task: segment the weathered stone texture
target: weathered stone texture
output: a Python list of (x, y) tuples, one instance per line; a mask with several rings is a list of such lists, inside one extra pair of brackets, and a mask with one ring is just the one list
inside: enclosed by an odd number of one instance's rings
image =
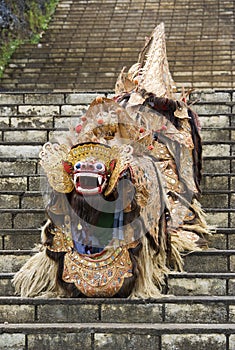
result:
[(94, 350), (110, 350), (110, 348), (117, 350), (121, 350), (126, 349), (131, 350), (144, 349), (148, 350), (152, 349), (156, 350), (160, 350), (159, 345), (159, 337), (151, 335), (146, 334), (142, 335), (134, 334), (120, 334), (100, 333), (95, 333), (94, 343), (95, 345)]
[(1, 350), (25, 350), (25, 336), (26, 335), (17, 333), (13, 334), (3, 333), (1, 334), (0, 335), (0, 346)]
[(41, 213), (34, 212), (36, 213), (17, 213), (14, 218), (14, 228), (20, 228), (18, 229), (27, 228), (37, 228), (41, 227), (45, 219), (45, 213)]
[(46, 206), (44, 206), (43, 198), (39, 195), (27, 195), (27, 194), (22, 197), (21, 204), (22, 209), (42, 209)]
[(218, 128), (229, 127), (230, 123), (230, 119), (229, 116), (224, 115), (220, 115), (218, 116), (206, 116), (200, 117), (200, 121), (202, 125), (202, 127), (216, 127)]
[(6, 177), (0, 179), (0, 191), (10, 191), (8, 192), (15, 191), (26, 191), (27, 189), (27, 178), (25, 177)]
[(90, 104), (98, 95), (99, 94), (93, 93), (86, 94), (84, 93), (72, 93), (70, 94), (66, 94), (66, 104), (76, 104), (74, 105)]
[(31, 256), (27, 255), (16, 255), (11, 254), (7, 255), (0, 255), (0, 271), (3, 273), (10, 273), (18, 271), (29, 258)]
[(210, 272), (227, 272), (227, 260), (225, 256), (221, 255), (193, 255), (189, 254), (191, 255), (186, 255), (184, 258), (184, 263), (185, 261), (184, 267), (185, 271), (190, 272), (205, 272), (203, 273)]
[(83, 305), (79, 304), (75, 305), (66, 305), (60, 304), (62, 305), (38, 305), (38, 323), (50, 323), (52, 319), (54, 323), (65, 322), (85, 322), (83, 323), (90, 322), (96, 322), (99, 317), (98, 309), (98, 305)]
[(0, 213), (0, 218), (1, 228), (4, 229), (12, 228), (12, 217), (11, 213), (2, 212), (4, 213)]
[(11, 142), (33, 142), (31, 143), (38, 142), (45, 143), (47, 140), (47, 131), (42, 131), (26, 130), (22, 130), (20, 131), (5, 131), (4, 134), (4, 141)]
[(40, 106), (32, 105), (19, 105), (18, 110), (19, 110), (19, 114), (33, 116), (51, 116), (58, 115), (60, 112), (59, 106), (53, 105), (48, 105), (50, 106), (44, 105), (38, 105)]
[(4, 129), (9, 127), (10, 125), (9, 121), (9, 117), (3, 117), (5, 116), (1, 117), (0, 118), (0, 128), (3, 128)]
[(25, 103), (28, 104), (39, 104), (50, 105), (63, 104), (64, 102), (64, 94), (39, 94), (35, 93), (35, 94), (34, 94), (29, 93), (25, 94)]
[(10, 116), (17, 115), (18, 111), (17, 110), (17, 106), (0, 106), (0, 116)]
[(101, 318), (103, 322), (109, 322), (112, 320), (116, 322), (143, 322), (143, 318), (147, 322), (162, 322), (162, 304), (152, 304), (136, 305), (134, 309), (132, 305), (109, 305), (103, 304), (101, 311)]
[(226, 322), (226, 318), (227, 314), (226, 305), (217, 303), (215, 304), (197, 304), (195, 303), (190, 305), (188, 304), (170, 304), (168, 303), (165, 307), (165, 318), (166, 322), (189, 323), (222, 323)]
[(87, 108), (83, 107), (85, 106), (79, 105), (63, 105), (61, 108), (61, 113), (62, 117), (63, 115), (68, 116), (68, 115), (75, 116), (73, 115), (79, 116), (83, 115), (87, 109)]
[(11, 323), (24, 323), (33, 322), (34, 320), (34, 306), (32, 305), (0, 305), (0, 322), (2, 323), (6, 322)]
[(168, 281), (169, 294), (178, 295), (206, 295), (204, 296), (213, 295), (225, 295), (226, 293), (226, 280), (213, 278), (214, 279), (204, 278), (206, 279), (192, 278), (191, 279), (185, 278), (169, 278)]
[(212, 213), (207, 212), (207, 221), (208, 225), (211, 225), (217, 227), (228, 227), (228, 213), (221, 212), (215, 213), (216, 212)]
[(222, 114), (231, 113), (231, 109), (230, 106), (213, 104), (201, 104), (203, 105), (198, 104), (197, 106), (196, 104), (194, 110), (199, 114), (213, 115), (214, 114)]
[(22, 158), (26, 160), (27, 159), (34, 158), (38, 158), (38, 155), (41, 149), (41, 146), (23, 145), (19, 146), (11, 145), (0, 145), (0, 157), (5, 158), (15, 158), (17, 159)]
[(39, 231), (36, 235), (36, 233), (23, 234), (19, 232), (12, 234), (6, 234), (4, 238), (4, 245), (5, 249), (10, 250), (15, 250), (22, 249), (22, 250), (26, 249), (31, 249), (35, 248), (35, 245), (40, 243), (41, 241)]
[(14, 291), (15, 293), (13, 286), (11, 282), (11, 280), (6, 278), (7, 279), (0, 279), (0, 296), (10, 296), (14, 295)]
[(28, 346), (30, 350), (45, 350), (43, 349), (52, 350), (66, 349), (73, 350), (92, 350), (91, 345), (91, 338), (90, 334), (85, 332), (77, 333), (65, 333), (61, 332), (56, 334), (54, 334), (52, 329), (52, 333), (32, 334), (28, 335)]
[(206, 176), (202, 178), (202, 182), (201, 184), (202, 190), (219, 190), (217, 189), (224, 190), (228, 190), (228, 177), (226, 176)]
[(221, 350), (226, 348), (226, 339), (225, 335), (215, 334), (200, 335), (196, 334), (173, 334), (169, 335), (162, 335), (162, 350), (200, 350)]
[(28, 117), (26, 116), (11, 118), (11, 126), (17, 129), (38, 128), (43, 129), (52, 128), (53, 126), (53, 118), (52, 116), (44, 115), (46, 116), (39, 115), (41, 116), (33, 116), (35, 115)]
[(22, 104), (24, 99), (24, 98), (23, 94), (7, 94), (1, 93), (0, 96), (0, 105), (7, 105)]
[(0, 163), (0, 174), (3, 175), (15, 175), (19, 176), (20, 175), (25, 175), (23, 176), (29, 175), (36, 174), (37, 161), (33, 160), (29, 161), (30, 160), (21, 159), (23, 160), (17, 160), (10, 162), (9, 162), (5, 160)]
[(203, 155), (204, 157), (207, 156), (213, 157), (218, 156), (230, 156), (230, 145), (225, 145), (219, 144), (221, 145), (216, 145), (212, 144), (214, 145), (204, 145), (203, 148)]
[(205, 91), (197, 92), (192, 92), (190, 96), (190, 100), (195, 101), (193, 100), (198, 100), (201, 102), (199, 103), (206, 102), (227, 102), (231, 101), (231, 94), (228, 92), (216, 92), (212, 90), (210, 91), (203, 92)]
[(200, 202), (203, 207), (212, 208), (227, 208), (228, 206), (228, 195), (226, 194), (218, 194), (214, 193), (216, 194), (205, 194), (200, 198)]
[[(205, 159), (207, 160), (203, 160), (203, 165), (202, 163), (203, 171), (204, 173), (208, 173), (212, 174), (217, 173), (221, 174), (222, 173), (229, 173), (230, 171), (230, 161), (228, 160), (218, 159), (220, 160), (215, 160)], [(235, 162), (234, 164), (234, 169), (235, 167)]]
[(11, 208), (19, 208), (19, 196), (15, 195), (6, 195), (0, 194), (0, 208), (10, 209)]

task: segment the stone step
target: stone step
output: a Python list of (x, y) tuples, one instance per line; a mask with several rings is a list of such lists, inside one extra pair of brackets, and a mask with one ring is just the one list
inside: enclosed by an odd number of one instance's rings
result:
[[(31, 229), (18, 229), (14, 228), (12, 229), (2, 229), (0, 233), (0, 249), (13, 250), (25, 250), (32, 249), (36, 246), (35, 245), (40, 243), (41, 230), (39, 228), (37, 229), (29, 228)], [(225, 244), (224, 243), (223, 248), (225, 248)]]
[(235, 346), (235, 325), (227, 323), (207, 324), (209, 323), (180, 323), (182, 324), (155, 322), (157, 323), (102, 323), (98, 322), (92, 323), (52, 323), (50, 319), (48, 323), (40, 324), (35, 323), (31, 324), (26, 323), (22, 324), (4, 324), (1, 329), (0, 342), (2, 346), (2, 350), (9, 350), (9, 346), (15, 350), (27, 349), (34, 350), (41, 350), (48, 349), (52, 350), (67, 349), (69, 343), (69, 350), (106, 350), (111, 348), (116, 350), (131, 349), (141, 350), (139, 349), (170, 350), (174, 349), (187, 350), (209, 350), (207, 349), (219, 350), (224, 349), (233, 350)]
[[(40, 242), (40, 234), (41, 232), (39, 228), (7, 228), (3, 228), (0, 232), (0, 249), (13, 250), (21, 249), (25, 250), (29, 249), (33, 249), (36, 244)], [(227, 249), (235, 249), (235, 227), (233, 228), (216, 228), (214, 233), (210, 236), (207, 239), (211, 248), (226, 250)]]
[(192, 273), (188, 272), (176, 273), (172, 272), (168, 275), (167, 282), (167, 294), (171, 295), (182, 296), (188, 296), (192, 295), (197, 296), (226, 296), (230, 296), (234, 295), (235, 291), (235, 273), (206, 273), (202, 272), (200, 273), (194, 272)]
[[(224, 273), (235, 272), (235, 249), (226, 250), (228, 249), (221, 250), (212, 248), (203, 251), (199, 251), (182, 254), (184, 258), (184, 270), (188, 272), (193, 272), (200, 273), (198, 272), (211, 273)], [(36, 253), (36, 250), (8, 250), (0, 250), (0, 263), (1, 271), (5, 273), (10, 273), (18, 271), (25, 262), (31, 256)]]
[[(42, 192), (32, 191), (33, 192), (25, 191), (12, 191), (9, 189), (1, 191), (0, 189), (0, 209), (42, 209), (45, 207), (42, 196)], [(235, 199), (235, 190), (217, 189), (219, 190), (203, 190), (202, 195), (200, 200), (202, 207), (207, 208), (207, 212), (214, 208), (219, 210), (220, 209), (228, 209), (233, 203)], [(220, 181), (214, 181), (218, 187), (220, 185)]]
[(53, 319), (53, 323), (107, 323), (138, 323), (144, 319), (146, 324), (163, 323), (190, 323), (197, 324), (204, 323), (208, 324), (225, 323), (235, 323), (235, 300), (233, 296), (167, 296), (156, 299), (126, 299), (80, 298), (30, 298), (8, 297), (0, 297), (0, 317), (1, 323), (7, 322), (12, 323), (25, 324), (34, 322), (39, 324), (48, 323)]
[[(166, 280), (166, 286), (163, 286), (162, 294), (172, 295), (177, 296), (233, 296), (235, 293), (235, 276), (234, 272), (226, 273), (216, 273), (192, 272), (194, 273), (187, 272), (183, 272), (179, 273), (171, 272)], [(14, 273), (6, 273), (0, 273), (0, 296), (14, 296), (15, 292), (14, 288), (12, 284), (12, 278), (14, 277)]]

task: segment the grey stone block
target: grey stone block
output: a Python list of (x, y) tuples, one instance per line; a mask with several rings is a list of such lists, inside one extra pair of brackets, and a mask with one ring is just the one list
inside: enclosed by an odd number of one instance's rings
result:
[(82, 105), (63, 105), (61, 108), (61, 115), (67, 116), (71, 115), (74, 116), (74, 115), (78, 116), (82, 116), (86, 112), (87, 108), (86, 108)]
[[(222, 173), (230, 172), (230, 161), (228, 160), (212, 160), (208, 159), (206, 160), (204, 159), (202, 164), (203, 170), (204, 173), (208, 173), (212, 174), (217, 173), (221, 174)], [(234, 163), (234, 170), (235, 168), (235, 161)]]
[(208, 245), (210, 248), (221, 249), (223, 250), (227, 248), (227, 238), (226, 234), (218, 234), (212, 233), (212, 234), (206, 237), (207, 241), (208, 241)]
[(199, 114), (204, 114), (208, 115), (218, 114), (231, 113), (231, 107), (229, 106), (218, 104), (220, 105), (214, 104), (203, 104), (199, 105), (200, 104), (194, 106), (194, 108), (195, 112)]
[(0, 106), (0, 116), (13, 116), (17, 115), (18, 111), (17, 110), (17, 106)]
[(215, 213), (207, 213), (207, 221), (208, 225), (211, 225), (217, 227), (228, 227), (228, 213), (225, 213), (221, 212), (217, 213), (213, 212)]
[(23, 196), (21, 202), (21, 207), (24, 209), (42, 209), (46, 206), (44, 206), (43, 198), (41, 196), (37, 195), (27, 195), (27, 194)]
[(179, 304), (166, 304), (165, 309), (165, 318), (166, 322), (187, 323), (222, 323), (226, 322), (227, 312), (226, 305), (222, 304), (195, 304), (197, 303), (191, 304), (183, 304), (177, 303)]
[(110, 304), (103, 304), (101, 310), (101, 320), (104, 322), (132, 322), (143, 322), (143, 318), (147, 322), (162, 322), (162, 304), (148, 304), (140, 305), (142, 304), (136, 305), (133, 309), (133, 305), (124, 304), (124, 305), (120, 304), (114, 305)]
[(213, 278), (214, 279), (198, 278), (169, 278), (168, 281), (168, 287), (169, 289), (168, 294), (179, 295), (206, 295), (204, 296), (213, 295), (225, 295), (226, 293), (226, 280)]
[(40, 237), (40, 233), (36, 234), (23, 234), (16, 232), (18, 233), (12, 234), (6, 234), (4, 238), (4, 245), (5, 249), (10, 250), (20, 249), (25, 250), (32, 249), (36, 246), (35, 245), (40, 243), (41, 241)]
[(38, 323), (50, 323), (52, 319), (54, 323), (65, 322), (94, 322), (99, 320), (99, 314), (98, 305), (88, 305), (84, 304), (84, 305), (79, 304), (75, 305), (66, 305), (60, 304), (62, 305), (38, 305)]
[(232, 333), (229, 337), (229, 350), (234, 350), (235, 348), (235, 335), (233, 334)]
[(162, 350), (200, 350), (221, 350), (226, 348), (226, 335), (216, 334), (173, 334), (167, 335), (167, 334), (162, 336)]
[(11, 145), (0, 145), (0, 157), (5, 158), (15, 158), (19, 159), (20, 158), (27, 159), (34, 158), (38, 158), (39, 153), (43, 147), (39, 146), (23, 145), (19, 146)]
[(0, 191), (26, 191), (27, 189), (27, 178), (25, 177), (21, 177), (17, 178), (13, 177), (4, 177), (6, 178), (1, 178), (0, 183)]
[(228, 208), (228, 195), (226, 194), (218, 194), (214, 193), (216, 194), (203, 194), (201, 198), (200, 197), (200, 202), (202, 206), (202, 207), (211, 208)]
[(5, 129), (3, 128), (8, 128), (10, 126), (10, 122), (9, 117), (0, 117), (0, 128), (1, 128)]
[(60, 130), (58, 130), (62, 128), (67, 130), (65, 131), (68, 131), (70, 127), (73, 127), (81, 123), (80, 118), (84, 113), (81, 112), (80, 114), (75, 116), (69, 117), (59, 117), (55, 118), (55, 128), (58, 129), (56, 132), (51, 132), (50, 136), (52, 140), (52, 138), (56, 138), (56, 136)]
[(30, 176), (29, 179), (29, 190), (32, 191), (40, 191), (41, 189), (41, 177), (37, 176), (33, 177), (35, 176)]
[(89, 104), (98, 96), (100, 96), (96, 93), (72, 93), (70, 94), (66, 94), (66, 103), (69, 104), (74, 104), (78, 105)]
[(12, 217), (11, 213), (6, 213), (2, 212), (4, 213), (0, 213), (0, 218), (1, 228), (4, 229), (12, 228)]
[(19, 196), (17, 195), (6, 195), (0, 194), (0, 208), (8, 209), (12, 208), (16, 208), (15, 209), (19, 208)]
[(4, 134), (4, 141), (11, 142), (39, 142), (43, 143), (47, 142), (47, 131), (45, 130), (46, 131), (22, 130), (20, 131), (5, 131)]
[(65, 333), (61, 332), (57, 334), (53, 333), (33, 334), (28, 334), (28, 348), (31, 350), (59, 350), (66, 349), (73, 350), (92, 350), (91, 343), (91, 336), (87, 332), (75, 333)]
[(229, 141), (230, 139), (230, 134), (229, 130), (201, 130), (201, 135), (202, 141), (211, 141), (209, 142), (217, 141), (221, 141), (221, 140), (225, 141)]
[(235, 212), (231, 213), (230, 223), (232, 227), (235, 227), (235, 213), (233, 213)]
[(231, 96), (229, 92), (214, 92), (216, 91), (207, 92), (201, 91), (203, 92), (193, 92), (190, 96), (190, 100), (200, 100), (200, 102), (227, 102), (231, 101)]
[(33, 305), (0, 305), (0, 322), (2, 323), (6, 322), (11, 323), (24, 323), (33, 322), (34, 320), (34, 313), (35, 313)]
[(21, 159), (23, 160), (16, 160), (12, 162), (5, 161), (5, 160), (0, 163), (0, 174), (3, 175), (31, 175), (36, 173), (37, 161), (35, 160), (25, 160)]
[(203, 157), (208, 156), (212, 157), (223, 156), (230, 156), (230, 145), (218, 144), (220, 145), (211, 144), (213, 145), (204, 145), (203, 148)]
[(40, 106), (32, 105), (19, 105), (18, 107), (19, 113), (23, 115), (36, 116), (51, 116), (58, 115), (60, 112), (60, 107), (55, 105), (38, 105)]
[(4, 279), (0, 279), (0, 296), (12, 296), (16, 293), (15, 292), (14, 288), (10, 279), (6, 278)]
[(26, 350), (25, 343), (25, 336), (26, 335), (17, 333), (13, 334), (4, 333), (0, 334), (0, 349), (3, 350)]
[(233, 295), (234, 297), (235, 293), (235, 279), (229, 279), (228, 284), (228, 293), (229, 295)]
[(15, 215), (13, 224), (14, 226), (14, 228), (20, 228), (18, 229), (27, 228), (37, 228), (41, 227), (45, 219), (46, 218), (45, 213), (19, 213)]
[(18, 129), (37, 128), (45, 129), (54, 127), (53, 126), (53, 117), (49, 115), (50, 116), (47, 115), (43, 116), (37, 116), (23, 117), (11, 118), (11, 126)]
[(206, 176), (202, 178), (202, 182), (201, 185), (202, 191), (205, 190), (228, 190), (228, 177), (224, 176)]
[(224, 115), (220, 115), (218, 116), (206, 116), (200, 117), (200, 121), (202, 125), (202, 127), (215, 127), (219, 128), (228, 127), (230, 126), (230, 120), (229, 116)]
[(227, 259), (225, 256), (221, 255), (192, 255), (190, 254), (184, 257), (184, 270), (188, 272), (228, 272), (227, 269)]
[(0, 255), (0, 271), (3, 273), (10, 273), (18, 271), (26, 262), (30, 257), (30, 255), (18, 255), (11, 254), (7, 255)]
[(126, 349), (131, 350), (138, 350), (143, 349), (150, 350), (160, 350), (159, 345), (159, 338), (160, 337), (146, 334), (142, 335), (134, 334), (121, 334), (101, 333), (95, 333), (94, 344), (94, 350), (108, 350), (113, 349), (118, 350), (122, 350)]
[(13, 105), (22, 104), (23, 102), (23, 94), (7, 94), (1, 93), (0, 96), (0, 105)]
[(231, 272), (235, 272), (235, 256), (231, 255), (230, 258), (230, 270)]
[(39, 104), (50, 105), (63, 104), (64, 102), (64, 94), (58, 94), (60, 93), (52, 94), (42, 94), (44, 93), (36, 94), (38, 93), (32, 94), (28, 93), (26, 94), (25, 95), (25, 103), (28, 104)]

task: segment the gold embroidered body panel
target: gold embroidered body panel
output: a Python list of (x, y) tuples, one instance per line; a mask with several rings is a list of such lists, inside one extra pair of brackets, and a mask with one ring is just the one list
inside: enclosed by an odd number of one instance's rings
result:
[(111, 297), (117, 293), (121, 288), (125, 278), (132, 276), (132, 264), (127, 247), (119, 247), (110, 251), (105, 251), (92, 258), (88, 255), (82, 255), (76, 252), (67, 253), (65, 256), (64, 263), (63, 279), (65, 282), (74, 283), (77, 288), (85, 295), (89, 297)]

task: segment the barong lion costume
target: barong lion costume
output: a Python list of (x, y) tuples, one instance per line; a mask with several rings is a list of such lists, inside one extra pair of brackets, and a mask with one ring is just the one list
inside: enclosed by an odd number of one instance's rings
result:
[(48, 221), (42, 229), (42, 247), (16, 274), (13, 281), (17, 292), (23, 296), (108, 297), (137, 297), (141, 298), (160, 297), (165, 275), (171, 270), (182, 270), (181, 252), (197, 250), (206, 245), (204, 235), (209, 232), (198, 199), (200, 192), (201, 148), (198, 117), (187, 105), (184, 97), (178, 101), (174, 98), (173, 83), (169, 70), (166, 55), (164, 32), (164, 27), (161, 23), (153, 32), (139, 56), (139, 61), (127, 73), (123, 69), (116, 84), (116, 96), (111, 99), (99, 97), (91, 103), (85, 115), (79, 118), (79, 122), (64, 135), (64, 141), (59, 144), (46, 143), (40, 154), (40, 162), (49, 183), (51, 191), (46, 207)]

